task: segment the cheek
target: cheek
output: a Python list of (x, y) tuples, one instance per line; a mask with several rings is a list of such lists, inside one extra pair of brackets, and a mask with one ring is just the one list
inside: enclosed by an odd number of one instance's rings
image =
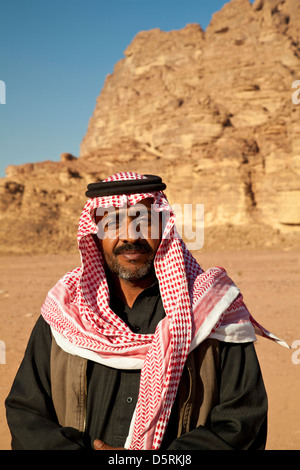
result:
[(155, 254), (160, 244), (160, 240), (159, 239), (157, 240), (148, 240), (149, 243), (151, 247)]
[(112, 256), (115, 243), (114, 241), (108, 238), (106, 238), (104, 239), (99, 241), (101, 252), (105, 260), (107, 257), (110, 258)]

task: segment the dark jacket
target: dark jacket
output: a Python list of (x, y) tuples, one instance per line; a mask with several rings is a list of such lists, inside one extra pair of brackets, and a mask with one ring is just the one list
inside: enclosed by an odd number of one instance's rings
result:
[[(162, 449), (195, 450), (208, 449), (263, 449), (266, 442), (267, 420), (267, 398), (253, 343), (239, 344), (222, 343), (212, 339), (208, 339), (189, 354), (183, 373), (162, 446)], [(64, 449), (69, 450), (92, 449), (93, 438), (102, 438), (91, 433), (89, 418), (93, 414), (100, 424), (101, 419), (94, 410), (95, 402), (98, 401), (98, 412), (107, 406), (105, 398), (89, 388), (87, 373), (89, 366), (94, 367), (94, 363), (64, 352), (53, 340), (49, 326), (40, 318), (31, 336), (22, 362), (6, 402), (8, 424), (12, 435), (12, 449)], [(102, 390), (106, 392), (106, 383), (101, 383)]]

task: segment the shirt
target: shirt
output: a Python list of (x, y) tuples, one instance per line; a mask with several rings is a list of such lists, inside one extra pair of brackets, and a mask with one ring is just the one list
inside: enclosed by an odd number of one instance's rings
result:
[[(135, 408), (139, 392), (140, 370), (119, 370), (89, 361), (87, 370), (88, 378), (87, 425), (90, 431), (91, 439), (101, 438), (105, 442), (114, 447), (124, 446), (125, 441), (128, 434), (130, 422)], [(110, 307), (130, 328), (134, 332), (141, 334), (147, 334), (154, 333), (156, 326), (164, 318), (165, 313), (159, 291), (157, 280), (153, 285), (145, 289), (137, 296), (132, 307), (130, 307), (122, 302), (118, 297), (111, 295)], [(89, 397), (104, 396), (107, 402), (105, 407), (101, 400), (95, 402), (95, 400)]]

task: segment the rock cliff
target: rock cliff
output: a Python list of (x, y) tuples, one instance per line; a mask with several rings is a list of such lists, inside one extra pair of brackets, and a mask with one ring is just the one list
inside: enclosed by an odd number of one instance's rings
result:
[(300, 2), (296, 0), (256, 0), (253, 5), (247, 0), (232, 0), (216, 13), (205, 33), (197, 23), (176, 31), (164, 32), (158, 29), (139, 32), (125, 51), (125, 57), (117, 63), (112, 74), (108, 76), (98, 99), (82, 143), (79, 158), (63, 153), (60, 162), (45, 162), (7, 167), (7, 178), (2, 179), (0, 189), (1, 225), (0, 248), (2, 252), (58, 251), (75, 249), (78, 218), (85, 201), (84, 193), (87, 183), (97, 181), (117, 171), (128, 170), (160, 174), (168, 185), (167, 194), (171, 203), (203, 203), (205, 207), (205, 247), (217, 249), (280, 245), (287, 248), (300, 244), (300, 92), (296, 81), (300, 79)]

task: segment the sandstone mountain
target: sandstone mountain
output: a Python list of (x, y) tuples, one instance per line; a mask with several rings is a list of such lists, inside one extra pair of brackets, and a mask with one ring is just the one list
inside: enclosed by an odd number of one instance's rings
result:
[(1, 180), (0, 192), (1, 220), (0, 248), (2, 252), (65, 251), (76, 249), (77, 219), (86, 200), (84, 194), (87, 183), (98, 181), (117, 171), (128, 170), (161, 175), (168, 185), (166, 193), (171, 203), (203, 203), (205, 208), (205, 248), (233, 248), (281, 245), (285, 249), (300, 245), (300, 91), (300, 4), (299, 0), (257, 0), (252, 4), (247, 0), (232, 0), (214, 15), (206, 32), (197, 24), (190, 24), (180, 30), (165, 32), (158, 29), (140, 32), (126, 49), (124, 59), (117, 63), (112, 74), (107, 77), (84, 136), (78, 158), (66, 153), (62, 154), (60, 162), (45, 162), (7, 167), (7, 177)]

